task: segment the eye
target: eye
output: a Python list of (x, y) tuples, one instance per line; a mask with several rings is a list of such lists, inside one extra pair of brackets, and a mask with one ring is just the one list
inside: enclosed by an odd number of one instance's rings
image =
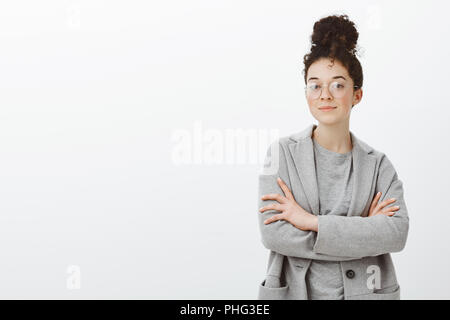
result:
[(332, 82), (332, 87), (339, 89), (343, 89), (345, 87), (344, 84), (342, 84), (338, 82), (334, 82), (333, 84)]
[(316, 89), (320, 88), (320, 86), (314, 83), (310, 84), (309, 83), (308, 88), (312, 90), (318, 90)]

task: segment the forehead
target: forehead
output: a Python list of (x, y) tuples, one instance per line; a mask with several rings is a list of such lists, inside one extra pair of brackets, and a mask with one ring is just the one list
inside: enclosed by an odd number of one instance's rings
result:
[(339, 76), (344, 76), (348, 81), (349, 77), (347, 70), (339, 61), (335, 59), (332, 65), (331, 59), (323, 58), (316, 61), (309, 67), (307, 75), (307, 80), (312, 77), (317, 78), (320, 80), (330, 80), (334, 77)]

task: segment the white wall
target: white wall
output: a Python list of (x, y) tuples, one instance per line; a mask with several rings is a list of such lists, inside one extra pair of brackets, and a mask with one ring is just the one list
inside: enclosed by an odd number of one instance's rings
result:
[[(410, 233), (405, 251), (393, 254), (403, 299), (449, 299), (450, 271), (448, 194), (450, 190), (449, 116), (449, 5), (443, 1), (317, 1), (127, 1), (9, 1), (0, 3), (0, 298), (46, 298), (253, 299), (266, 270), (268, 252), (261, 243), (257, 221), (257, 176), (261, 163), (244, 157), (244, 163), (208, 164), (205, 154), (200, 154), (199, 163), (178, 163), (179, 134), (192, 139), (191, 152), (202, 152), (212, 145), (199, 139), (225, 138), (227, 133), (259, 132), (256, 154), (264, 153), (273, 131), (282, 136), (296, 132), (315, 122), (309, 112), (303, 92), (302, 59), (308, 48), (313, 22), (328, 14), (346, 13), (357, 25), (364, 54), (360, 59), (364, 70), (364, 98), (352, 113), (351, 130), (361, 139), (390, 157), (403, 183), (410, 217)], [(76, 275), (67, 271), (73, 265), (80, 271), (80, 289), (72, 289)], [(201, 136), (194, 133), (201, 126)], [(215, 151), (226, 149), (219, 144)]]

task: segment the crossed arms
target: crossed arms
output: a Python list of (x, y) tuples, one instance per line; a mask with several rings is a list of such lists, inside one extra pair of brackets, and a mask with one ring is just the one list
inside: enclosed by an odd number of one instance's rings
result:
[[(382, 254), (401, 251), (405, 247), (409, 226), (409, 218), (403, 195), (403, 185), (387, 155), (383, 155), (379, 167), (376, 190), (382, 193), (382, 199), (396, 198), (396, 204), (401, 208), (392, 216), (381, 214), (369, 217), (354, 216), (318, 215), (318, 232), (301, 230), (284, 220), (279, 220), (266, 225), (263, 221), (280, 212), (273, 210), (268, 210), (263, 213), (258, 213), (258, 217), (262, 243), (268, 249), (284, 255), (302, 258), (333, 261), (344, 261), (357, 259), (368, 256), (376, 256)], [(259, 175), (258, 191), (259, 207), (263, 206), (276, 201), (268, 200), (263, 201), (261, 197), (267, 194), (276, 193), (284, 195), (277, 181), (278, 176), (290, 187), (286, 160), (283, 146), (279, 144), (279, 162), (278, 171), (273, 174), (263, 174)], [(270, 148), (266, 157), (270, 157)]]

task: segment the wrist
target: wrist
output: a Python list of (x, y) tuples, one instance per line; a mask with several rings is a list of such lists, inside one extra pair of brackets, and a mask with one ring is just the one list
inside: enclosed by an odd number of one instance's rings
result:
[(318, 232), (318, 217), (315, 215), (313, 214), (309, 214), (311, 215), (310, 218), (310, 223), (309, 230), (313, 231)]

